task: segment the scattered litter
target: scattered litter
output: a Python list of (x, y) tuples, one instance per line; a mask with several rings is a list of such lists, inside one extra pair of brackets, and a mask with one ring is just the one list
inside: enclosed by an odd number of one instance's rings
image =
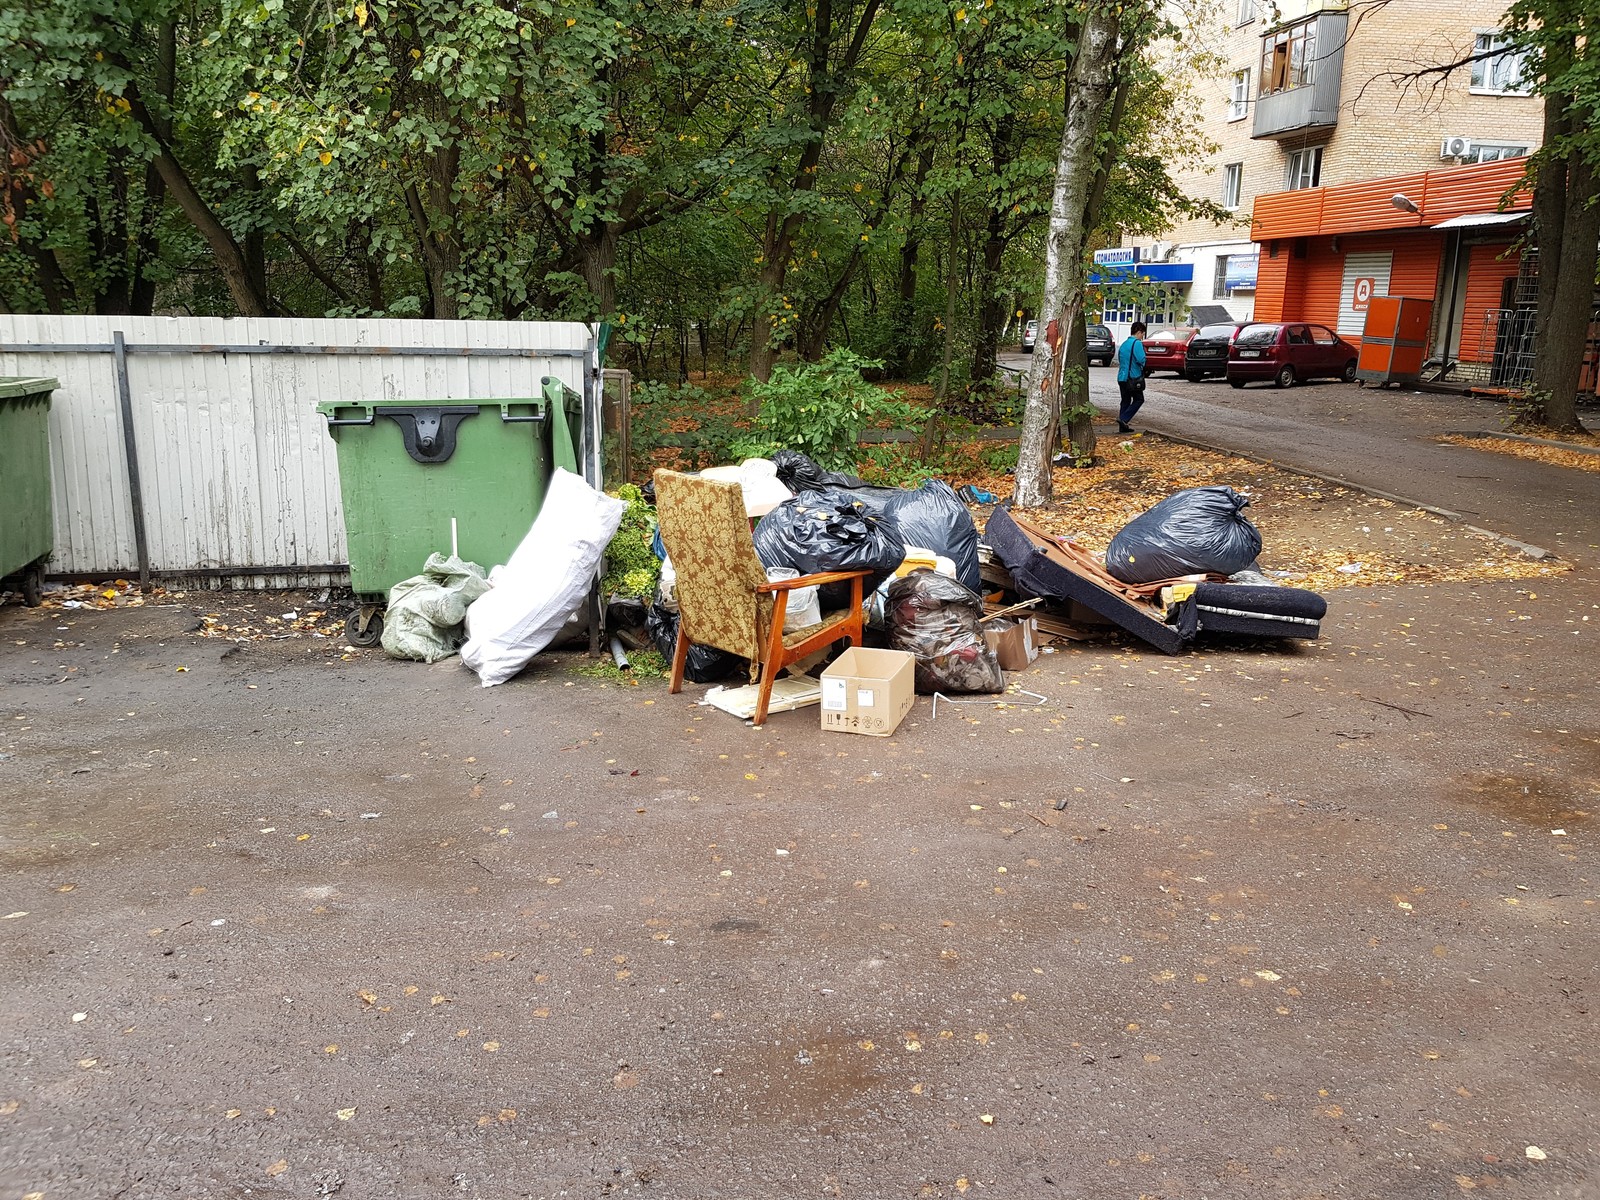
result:
[(1354, 575), (1360, 573), (1364, 567), (1364, 563), (1360, 562), (1353, 562), (1337, 566), (1334, 568), (1338, 573), (1349, 575)]
[(775, 855), (781, 857), (788, 857), (790, 852), (786, 849), (782, 848), (777, 848), (775, 851)]
[(281, 620), (294, 621), (299, 619), (299, 613), (297, 609), (279, 615)]
[(369, 812), (360, 814), (360, 819), (365, 820), (371, 820), (380, 818), (383, 814), (380, 812)]
[[(821, 703), (822, 688), (819, 680), (805, 675), (781, 677), (773, 683), (768, 708), (769, 714), (796, 710)], [(758, 705), (761, 690), (759, 683), (733, 687), (721, 686), (711, 688), (700, 702), (700, 706), (710, 706), (745, 720), (753, 719)]]
[(1535, 1145), (1530, 1145), (1525, 1148), (1525, 1157), (1530, 1160), (1535, 1161), (1545, 1161), (1548, 1157), (1547, 1153), (1539, 1147)]
[(556, 810), (552, 810), (542, 814), (542, 819), (557, 819), (559, 814)]
[(210, 922), (211, 927), (218, 927), (226, 925), (226, 919), (217, 919)]
[[(936, 719), (939, 702), (943, 700), (946, 705), (989, 704), (1003, 706), (1016, 704), (1011, 698), (1016, 695), (1033, 697), (1032, 703), (1017, 705), (1019, 707), (1037, 707), (1048, 703), (1048, 697), (1022, 689), (1017, 689), (998, 696), (969, 699), (956, 699), (939, 692), (933, 693), (933, 718)], [(1064, 807), (1064, 800), (1059, 807)]]

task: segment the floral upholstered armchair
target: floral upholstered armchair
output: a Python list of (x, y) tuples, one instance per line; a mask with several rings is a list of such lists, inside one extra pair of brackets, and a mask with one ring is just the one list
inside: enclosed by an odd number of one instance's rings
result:
[[(688, 648), (692, 644), (711, 646), (750, 660), (751, 680), (760, 679), (760, 693), (753, 723), (760, 726), (766, 719), (772, 685), (781, 669), (841, 639), (861, 645), (863, 581), (871, 572), (863, 570), (818, 573), (780, 581), (770, 581), (755, 551), (741, 485), (660, 469), (655, 472), (656, 504), (662, 539), (677, 575), (675, 595), (681, 611), (669, 690), (681, 692)], [(852, 582), (849, 608), (824, 614), (821, 622), (785, 634), (783, 629), (789, 593), (795, 589), (846, 580)]]

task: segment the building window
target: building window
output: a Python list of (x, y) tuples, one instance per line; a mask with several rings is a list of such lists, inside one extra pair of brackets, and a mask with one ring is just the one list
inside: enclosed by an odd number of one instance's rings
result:
[(1261, 95), (1266, 96), (1282, 91), (1309, 85), (1314, 82), (1316, 51), (1316, 18), (1286, 27), (1264, 37), (1261, 67)]
[(1471, 65), (1470, 91), (1479, 93), (1509, 95), (1530, 95), (1532, 89), (1525, 77), (1526, 73), (1525, 49), (1515, 48), (1509, 35), (1493, 32), (1479, 32), (1475, 35), (1474, 54), (1479, 56)]
[(1248, 114), (1251, 69), (1247, 68), (1234, 73), (1232, 80), (1232, 89), (1228, 117), (1229, 122), (1245, 118)]
[(1323, 152), (1322, 146), (1293, 152), (1289, 157), (1286, 181), (1286, 190), (1295, 190), (1319, 186)]
[(1482, 143), (1473, 142), (1468, 153), (1461, 158), (1464, 163), (1483, 163), (1524, 156), (1529, 152), (1529, 147), (1523, 144)]
[(1135, 320), (1138, 314), (1137, 294), (1132, 288), (1113, 286), (1105, 289), (1102, 307), (1102, 321), (1107, 323), (1128, 324)]
[(1224, 207), (1230, 209), (1236, 209), (1240, 206), (1242, 187), (1242, 163), (1227, 164), (1223, 170), (1222, 194), (1221, 201)]
[(1228, 294), (1227, 280), (1229, 255), (1220, 254), (1215, 257), (1215, 264), (1212, 296), (1216, 299), (1225, 299)]
[(1255, 0), (1238, 0), (1236, 24), (1241, 25), (1249, 23), (1255, 19), (1256, 9)]

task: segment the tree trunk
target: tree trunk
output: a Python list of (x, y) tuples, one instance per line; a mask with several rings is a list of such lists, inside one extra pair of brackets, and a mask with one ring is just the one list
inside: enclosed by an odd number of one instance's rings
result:
[(892, 316), (891, 351), (887, 365), (892, 376), (907, 377), (912, 373), (913, 350), (917, 339), (914, 324), (916, 316), (917, 267), (921, 241), (921, 223), (926, 201), (924, 185), (932, 166), (934, 153), (932, 147), (922, 147), (918, 152), (915, 180), (907, 210), (905, 238), (900, 249), (896, 297)]
[(131, 114), (157, 144), (157, 152), (151, 161), (172, 198), (210, 248), (240, 316), (271, 316), (271, 303), (264, 291), (258, 289), (238, 243), (200, 194), (160, 131), (160, 126), (143, 102), (136, 85), (130, 82), (123, 97), (129, 102)]
[[(1600, 183), (1594, 166), (1576, 148), (1538, 164), (1533, 199), (1533, 218), (1540, 256), (1534, 339), (1536, 354), (1530, 387), (1542, 411), (1543, 424), (1555, 429), (1581, 430), (1576, 414), (1576, 399), (1595, 294), (1596, 246), (1600, 239)], [(1587, 123), (1574, 98), (1552, 93), (1545, 98), (1544, 145), (1551, 146), (1570, 139)], [(1549, 52), (1546, 77), (1557, 77), (1570, 67), (1574, 48), (1562, 47), (1562, 53)]]
[(1082, 321), (1085, 284), (1083, 260), (1088, 234), (1088, 209), (1099, 161), (1095, 148), (1103, 114), (1111, 98), (1122, 12), (1102, 0), (1086, 14), (1069, 83), (1067, 117), (1060, 146), (1047, 244), (1045, 294), (1039, 311), (1047, 323), (1036, 343), (1020, 441), (1015, 502), (1023, 508), (1047, 504), (1053, 495), (1052, 456), (1059, 440), (1063, 385), (1071, 329)]
[(999, 289), (1000, 270), (1007, 243), (1003, 232), (1004, 215), (991, 206), (986, 218), (986, 233), (977, 286), (979, 301), (978, 323), (971, 376), (974, 383), (989, 379), (996, 374), (999, 344), (1008, 315), (1007, 298)]
[(581, 273), (598, 309), (598, 315), (602, 320), (611, 317), (616, 312), (616, 291), (615, 272), (618, 249), (618, 240), (615, 226), (609, 222), (600, 221), (580, 236), (579, 246)]

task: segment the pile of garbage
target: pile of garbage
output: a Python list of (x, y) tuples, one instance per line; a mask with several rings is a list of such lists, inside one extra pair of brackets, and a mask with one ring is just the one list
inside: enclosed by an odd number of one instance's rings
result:
[(1179, 490), (1128, 523), (1114, 535), (1102, 561), (1073, 540), (1056, 537), (1004, 508), (995, 509), (985, 529), (985, 541), (1008, 574), (1008, 586), (1018, 597), (1038, 599), (1071, 617), (1087, 614), (1098, 622), (1120, 627), (1167, 653), (1177, 653), (1205, 633), (1241, 634), (1264, 637), (1310, 639), (1318, 637), (1327, 602), (1315, 592), (1277, 585), (1256, 566), (1263, 544), (1260, 532), (1244, 514), (1250, 498), (1227, 486), (1209, 486)]
[[(822, 572), (864, 570), (873, 621), (868, 642), (910, 650), (917, 656), (918, 689), (996, 691), (1004, 680), (981, 627), (977, 529), (966, 507), (947, 483), (932, 480), (915, 489), (874, 487), (853, 476), (824, 471), (806, 455), (783, 451), (769, 458), (708, 470), (702, 475), (739, 483), (754, 525), (751, 542), (770, 579), (781, 580)], [(591, 592), (604, 551), (627, 513), (655, 500), (650, 484), (621, 500), (599, 492), (571, 472), (556, 471), (535, 524), (506, 564), (489, 569), (453, 556), (433, 554), (419, 573), (390, 590), (381, 643), (391, 656), (433, 663), (457, 653), (488, 687), (515, 676), (569, 626)], [(648, 598), (608, 597), (607, 623), (619, 665), (628, 650), (652, 646), (670, 661), (679, 633), (675, 571), (657, 529), (652, 544), (659, 563), (659, 582)], [(791, 591), (785, 619), (785, 631), (804, 630), (850, 602), (848, 582)], [(690, 646), (684, 676), (692, 682), (713, 683), (749, 672), (746, 660), (712, 646)]]

